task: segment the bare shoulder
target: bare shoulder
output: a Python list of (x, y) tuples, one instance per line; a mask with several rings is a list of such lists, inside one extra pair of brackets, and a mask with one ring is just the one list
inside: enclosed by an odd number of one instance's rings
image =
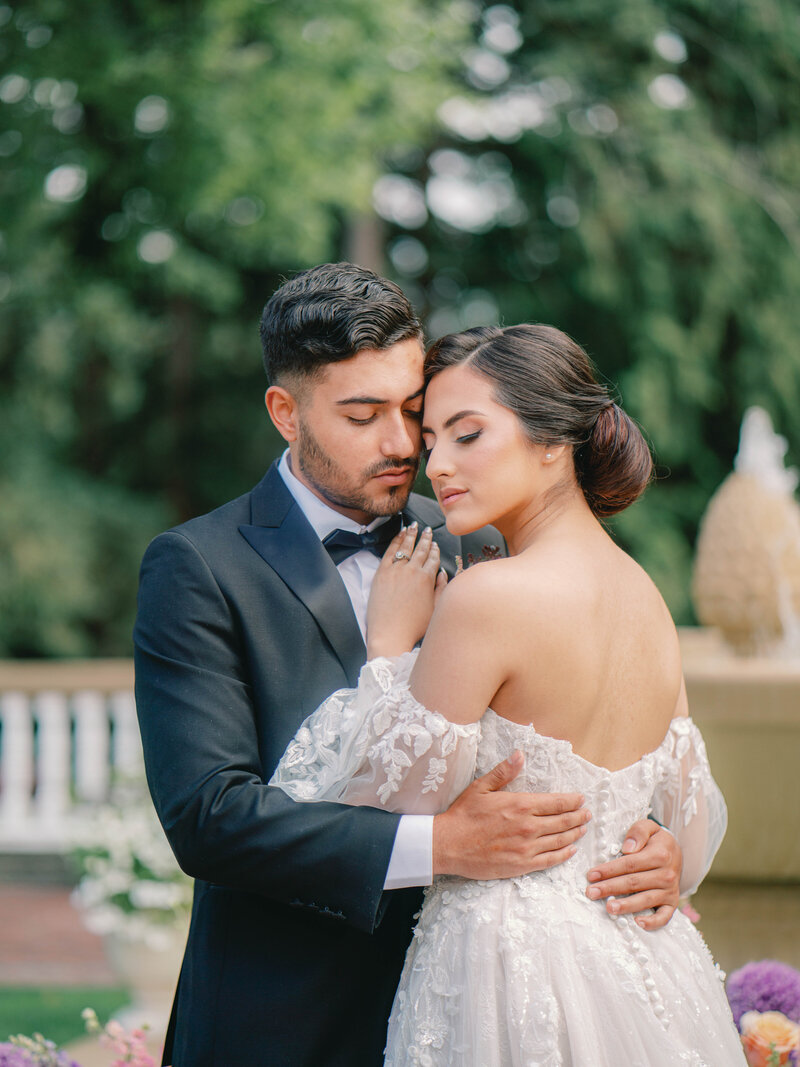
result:
[(651, 577), (635, 560), (625, 554), (626, 565), (628, 572), (625, 585), (627, 602), (626, 608), (639, 641), (656, 654), (667, 670), (679, 680), (682, 676), (681, 655), (678, 634), (670, 611), (660, 591)]
[(438, 601), (435, 614), (437, 618), (449, 618), (461, 620), (477, 616), (482, 618), (491, 613), (502, 594), (504, 584), (497, 572), (499, 563), (507, 562), (504, 559), (473, 566), (455, 576), (448, 583)]
[(677, 643), (677, 632), (669, 609), (660, 591), (653, 580), (644, 568), (627, 553), (623, 553), (629, 569), (633, 595), (641, 602), (644, 610), (651, 614), (655, 623), (660, 625), (674, 637)]
[(470, 567), (449, 582), (441, 597), (434, 617), (463, 628), (471, 624), (486, 627), (485, 635), (497, 635), (514, 629), (523, 616), (529, 624), (537, 606), (543, 607), (557, 598), (552, 577), (545, 567), (539, 567), (516, 556), (489, 561)]

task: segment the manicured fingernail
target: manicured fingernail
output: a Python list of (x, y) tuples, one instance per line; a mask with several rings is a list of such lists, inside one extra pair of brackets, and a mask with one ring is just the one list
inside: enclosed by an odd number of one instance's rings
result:
[(599, 871), (593, 870), (588, 873), (587, 877), (590, 882), (596, 882), (600, 880), (601, 876)]
[(636, 918), (635, 923), (643, 929), (646, 929), (646, 924), (644, 920), (640, 918)]
[(608, 910), (613, 913), (619, 912), (621, 905), (612, 897), (608, 897)]
[(588, 828), (586, 825), (582, 825), (579, 830), (579, 835), (583, 837), (586, 833)]
[(415, 520), (409, 525), (408, 530), (416, 530), (418, 527), (418, 522)]
[(590, 899), (595, 900), (600, 897), (600, 890), (596, 887), (592, 887), (587, 890), (587, 895)]
[(422, 532), (426, 535), (432, 535), (432, 529), (430, 526), (426, 526)]
[(636, 848), (636, 843), (635, 839), (631, 838), (627, 838), (624, 842), (622, 848), (622, 852), (628, 852)]

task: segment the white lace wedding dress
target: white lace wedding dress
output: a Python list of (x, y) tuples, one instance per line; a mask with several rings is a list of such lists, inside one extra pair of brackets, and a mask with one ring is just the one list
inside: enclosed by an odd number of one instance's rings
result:
[(525, 768), (509, 788), (522, 791), (582, 792), (594, 817), (573, 858), (550, 870), (508, 880), (480, 881), (438, 876), (427, 892), (390, 1017), (386, 1067), (724, 1067), (746, 1064), (718, 971), (698, 931), (678, 912), (663, 930), (647, 933), (626, 917), (611, 919), (603, 904), (585, 896), (587, 869), (614, 856), (631, 824), (651, 812), (677, 835), (684, 849), (684, 889), (692, 890), (704, 875), (725, 831), (725, 805), (709, 771), (702, 736), (689, 718), (674, 719), (660, 747), (625, 769), (610, 772), (577, 756), (568, 742), (537, 734), (533, 727), (517, 725), (487, 710), (480, 723), (459, 727), (419, 704), (407, 687), (415, 652), (394, 660), (374, 659), (363, 668), (358, 689), (335, 692), (299, 729), (270, 781), (299, 801), (331, 800), (410, 813), (443, 811), (473, 778), (488, 771), (517, 748), (524, 752)]

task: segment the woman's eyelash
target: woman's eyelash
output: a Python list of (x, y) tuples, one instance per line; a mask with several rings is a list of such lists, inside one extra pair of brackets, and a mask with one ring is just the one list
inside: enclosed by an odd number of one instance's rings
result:
[(455, 440), (459, 443), (468, 443), (478, 438), (481, 435), (482, 431), (481, 429), (470, 434), (459, 437)]

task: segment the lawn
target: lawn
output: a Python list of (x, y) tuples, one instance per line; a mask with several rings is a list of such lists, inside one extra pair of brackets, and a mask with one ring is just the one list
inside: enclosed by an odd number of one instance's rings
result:
[(10, 1034), (39, 1032), (60, 1046), (84, 1035), (85, 1031), (81, 1013), (84, 1008), (93, 1007), (102, 1023), (115, 1011), (129, 1003), (130, 997), (124, 989), (119, 987), (39, 988), (0, 988), (0, 1042), (5, 1041)]

